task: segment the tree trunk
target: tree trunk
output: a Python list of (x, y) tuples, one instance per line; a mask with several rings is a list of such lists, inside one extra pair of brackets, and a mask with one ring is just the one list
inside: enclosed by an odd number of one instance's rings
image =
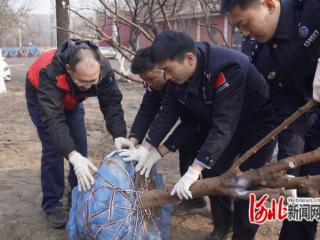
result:
[[(310, 152), (286, 158), (274, 163), (267, 164), (257, 169), (252, 169), (242, 173), (239, 169), (232, 168), (220, 176), (200, 180), (194, 183), (190, 189), (194, 198), (205, 196), (227, 196), (235, 199), (248, 200), (250, 193), (254, 193), (257, 197), (261, 197), (265, 193), (276, 196), (280, 194), (284, 194), (283, 189), (297, 189), (302, 192), (306, 193), (310, 197), (319, 197), (320, 181), (320, 175), (306, 176), (291, 178), (287, 177), (284, 173), (289, 169), (301, 166), (307, 164), (315, 163), (320, 161), (320, 149), (318, 149)], [(146, 208), (158, 206), (168, 202), (175, 203), (179, 201), (177, 196), (170, 196), (170, 191), (172, 190), (172, 186), (163, 187), (165, 188), (148, 191), (141, 194), (141, 202), (143, 207)]]
[[(64, 8), (62, 3), (64, 2), (65, 6), (69, 6), (69, 0), (56, 0), (56, 19), (57, 27), (59, 27), (63, 29), (69, 29), (70, 20), (69, 16), (69, 12), (67, 8)], [(57, 47), (61, 46), (62, 43), (68, 39), (69, 39), (69, 32), (65, 31), (62, 30), (58, 28), (57, 31)]]
[[(315, 100), (309, 100), (305, 105), (301, 107), (255, 145), (248, 150), (232, 165), (230, 169), (220, 176), (197, 181), (192, 185), (190, 190), (194, 198), (203, 196), (218, 195), (227, 196), (238, 199), (248, 199), (250, 193), (250, 186), (268, 188), (267, 190), (263, 190), (251, 191), (259, 196), (264, 193), (280, 193), (281, 188), (296, 189), (306, 192), (309, 196), (318, 197), (320, 188), (320, 175), (313, 176), (299, 177), (291, 179), (284, 175), (284, 171), (290, 169), (303, 165), (320, 161), (320, 149), (287, 158), (272, 164), (268, 163), (260, 168), (243, 172), (240, 169), (240, 165), (242, 164), (292, 123), (306, 112), (316, 105)], [(172, 186), (168, 186), (163, 189), (154, 190), (141, 194), (142, 205), (146, 208), (160, 205), (167, 202), (176, 202), (180, 200), (175, 196), (169, 196)]]

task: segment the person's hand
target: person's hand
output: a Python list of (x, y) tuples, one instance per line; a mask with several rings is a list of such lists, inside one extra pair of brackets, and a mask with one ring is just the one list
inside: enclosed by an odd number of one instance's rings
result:
[(126, 149), (119, 151), (119, 156), (121, 156), (122, 157), (124, 161), (136, 161), (140, 162), (141, 161), (145, 161), (146, 158), (150, 151), (145, 148), (146, 147), (140, 146), (139, 147), (132, 149)]
[(320, 58), (319, 58), (313, 82), (313, 99), (317, 102), (319, 103), (320, 101)]
[(88, 191), (92, 187), (94, 183), (94, 179), (90, 171), (90, 170), (94, 172), (94, 174), (97, 170), (97, 169), (91, 161), (87, 158), (83, 156), (78, 152), (77, 151), (73, 151), (68, 155), (69, 161), (74, 167), (75, 173), (77, 177), (78, 183), (78, 188), (80, 192), (83, 191)]
[(175, 185), (170, 194), (172, 196), (176, 194), (179, 198), (181, 201), (183, 198), (188, 199), (192, 199), (192, 194), (190, 190), (189, 189), (192, 184), (197, 181), (201, 173), (201, 171), (198, 171), (189, 166), (188, 170), (179, 180)]
[(140, 171), (140, 175), (144, 175), (145, 173), (145, 177), (149, 177), (149, 174), (153, 165), (159, 160), (163, 158), (161, 156), (160, 154), (156, 148), (153, 148), (149, 153), (147, 156), (144, 161), (142, 161), (140, 160), (136, 166), (135, 170), (138, 172)]
[(132, 141), (130, 141), (130, 140), (123, 137), (117, 137), (119, 138), (115, 138), (115, 141), (114, 139), (115, 146), (117, 150), (126, 149), (134, 149), (135, 147)]

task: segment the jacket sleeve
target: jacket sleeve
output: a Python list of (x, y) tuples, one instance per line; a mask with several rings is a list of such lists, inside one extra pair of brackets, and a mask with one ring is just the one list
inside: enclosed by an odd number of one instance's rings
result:
[(177, 149), (181, 149), (182, 147), (188, 145), (189, 147), (190, 143), (196, 144), (194, 143), (199, 139), (194, 139), (194, 137), (198, 138), (197, 134), (199, 131), (200, 126), (191, 122), (187, 121), (181, 121), (180, 123), (174, 130), (166, 140), (163, 144), (166, 148), (172, 152), (176, 151)]
[(173, 86), (169, 84), (166, 91), (161, 108), (155, 119), (152, 123), (147, 134), (145, 141), (154, 147), (158, 147), (162, 141), (169, 132), (176, 122), (181, 114), (182, 109), (181, 102), (180, 104), (173, 92), (174, 91)]
[(108, 131), (109, 131), (113, 138), (122, 137), (126, 137), (126, 126), (124, 118), (124, 114), (121, 103), (122, 99), (122, 95), (120, 91), (116, 82), (114, 74), (112, 70), (109, 70), (107, 74), (97, 86), (97, 94), (101, 110), (104, 116), (106, 123), (106, 127)]
[(67, 157), (69, 153), (75, 149), (75, 145), (73, 140), (70, 135), (69, 127), (66, 123), (66, 119), (64, 113), (64, 108), (61, 100), (62, 98), (62, 91), (56, 87), (56, 80), (48, 76), (47, 69), (42, 69), (40, 72), (39, 86), (37, 94), (38, 101), (42, 115), (41, 119), (52, 141), (60, 152), (66, 157)]
[(140, 144), (144, 138), (151, 124), (155, 118), (159, 111), (161, 106), (161, 102), (160, 97), (158, 92), (156, 91), (151, 90), (148, 88), (145, 93), (141, 104), (137, 114), (132, 125), (131, 130), (129, 137), (133, 137), (139, 140)]
[(245, 94), (245, 78), (244, 74), (240, 69), (240, 67), (230, 67), (224, 70), (215, 81), (218, 85), (214, 84), (214, 95), (212, 107), (212, 111), (211, 128), (205, 141), (195, 159), (210, 168), (211, 168), (219, 158), (230, 142), (236, 130), (239, 121)]

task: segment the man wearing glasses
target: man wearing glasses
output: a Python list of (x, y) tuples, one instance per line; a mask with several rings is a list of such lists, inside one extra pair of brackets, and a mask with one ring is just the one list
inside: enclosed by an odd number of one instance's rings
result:
[(64, 157), (69, 160), (70, 168), (68, 179), (71, 188), (78, 186), (80, 191), (88, 191), (94, 183), (93, 174), (97, 169), (87, 157), (87, 147), (86, 130), (84, 120), (84, 109), (81, 102), (92, 96), (98, 96), (100, 107), (105, 119), (107, 129), (115, 140), (126, 135), (126, 128), (123, 111), (121, 104), (122, 95), (116, 83), (113, 71), (107, 59), (102, 56), (97, 46), (93, 42), (74, 39), (69, 39), (60, 48), (45, 52), (30, 68), (27, 74), (26, 89), (27, 108), (31, 118), (36, 127), (42, 146), (41, 169), (41, 182), (43, 194), (42, 207), (47, 216), (48, 220), (54, 228), (64, 227), (66, 223), (66, 214), (62, 207), (61, 201), (64, 191)]

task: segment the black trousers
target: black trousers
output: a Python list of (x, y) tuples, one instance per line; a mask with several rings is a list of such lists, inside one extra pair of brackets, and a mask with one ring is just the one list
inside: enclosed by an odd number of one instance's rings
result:
[[(320, 121), (316, 113), (320, 109), (318, 107), (302, 116), (282, 132), (278, 135), (278, 143), (279, 151), (277, 156), (279, 160), (301, 153), (313, 150), (320, 146)], [(275, 91), (271, 89), (271, 95), (272, 93), (271, 99), (273, 103), (274, 113), (278, 125), (282, 122), (300, 107), (306, 103), (304, 99), (295, 94), (279, 94)], [(285, 220), (282, 227), (279, 238), (280, 240), (295, 239), (315, 239), (317, 225), (316, 222), (308, 222), (304, 221), (300, 222), (290, 222)], [(291, 169), (287, 173), (296, 176), (300, 176), (320, 174), (320, 163), (316, 163), (303, 166), (299, 168)], [(298, 193), (298, 196), (303, 197), (303, 193)]]
[[(314, 111), (310, 111), (299, 118), (280, 133), (277, 138), (278, 142), (278, 154), (277, 158), (280, 160), (292, 156), (303, 153), (305, 148), (306, 137), (308, 133), (316, 118), (316, 114), (314, 114)], [(304, 105), (306, 102), (303, 98), (298, 95), (289, 94), (281, 93), (277, 93), (271, 89), (271, 93), (275, 96), (271, 96), (276, 124), (279, 125), (292, 114), (300, 107)], [(292, 169), (288, 171), (288, 174), (299, 176), (299, 169)]]
[[(223, 231), (229, 228), (233, 223), (233, 235), (232, 239), (241, 240), (253, 240), (258, 229), (258, 225), (250, 223), (248, 213), (249, 205), (249, 201), (234, 201), (227, 197), (218, 197), (210, 196), (211, 209), (215, 228)], [(238, 156), (243, 154), (251, 147), (264, 137), (274, 128), (274, 124), (269, 125), (253, 126), (243, 128), (239, 127), (240, 131), (236, 133), (222, 155), (213, 167), (209, 170), (205, 170), (203, 174), (205, 178), (218, 176), (220, 175), (229, 169)], [(240, 170), (245, 171), (251, 169), (255, 169), (260, 167), (271, 160), (276, 142), (272, 141), (260, 150), (243, 164), (241, 165)], [(232, 205), (235, 208), (232, 210)]]
[(208, 128), (204, 125), (197, 122), (193, 118), (193, 121), (183, 121), (176, 127), (174, 131), (164, 143), (164, 144), (172, 153), (178, 149), (179, 153), (179, 165), (180, 175), (183, 176), (187, 172), (188, 168), (192, 163), (205, 139), (207, 132), (206, 134)]
[[(316, 236), (317, 228), (317, 221), (308, 222), (304, 220), (300, 222), (289, 221), (285, 220), (282, 227), (279, 238), (281, 240), (297, 239), (314, 240)], [(318, 117), (315, 122), (310, 129), (305, 139), (305, 147), (304, 151), (307, 152), (314, 150), (320, 146), (320, 118)], [(318, 175), (320, 174), (320, 162), (315, 163), (306, 165), (299, 167), (295, 172), (297, 176)], [(303, 193), (298, 192), (298, 197), (304, 197), (307, 196)]]
[[(61, 200), (63, 196), (65, 188), (64, 169), (64, 157), (57, 149), (53, 142), (51, 141), (46, 129), (41, 119), (41, 113), (39, 104), (28, 100), (27, 105), (28, 111), (33, 122), (37, 129), (38, 135), (42, 146), (41, 167), (41, 185), (43, 194), (42, 205), (43, 211), (48, 214), (53, 213), (57, 208), (62, 206)], [(70, 130), (70, 134), (76, 145), (77, 150), (84, 156), (87, 156), (87, 141), (85, 123), (84, 118), (85, 112), (82, 104), (79, 104), (73, 111), (66, 110), (64, 111), (66, 122)], [(71, 187), (72, 188), (77, 186), (77, 180), (73, 166), (69, 164), (70, 168), (68, 176), (68, 181)]]

